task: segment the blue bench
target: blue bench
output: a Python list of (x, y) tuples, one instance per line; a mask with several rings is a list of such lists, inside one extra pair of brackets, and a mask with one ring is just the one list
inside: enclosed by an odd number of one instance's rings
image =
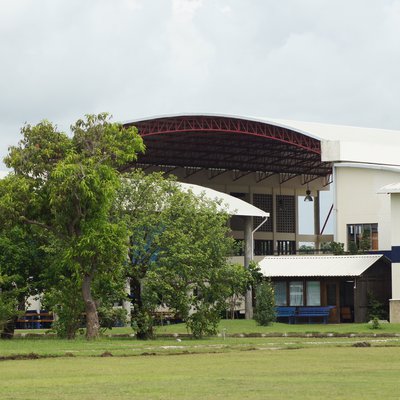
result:
[(324, 323), (327, 324), (329, 315), (332, 308), (333, 307), (330, 306), (326, 307), (297, 307), (297, 308), (295, 316), (296, 323), (298, 318), (308, 318), (308, 322), (311, 323), (311, 318), (322, 318)]
[(280, 306), (282, 307), (277, 306), (279, 307), (276, 307), (276, 317), (279, 318), (288, 318), (289, 325), (295, 322), (296, 307), (286, 307)]

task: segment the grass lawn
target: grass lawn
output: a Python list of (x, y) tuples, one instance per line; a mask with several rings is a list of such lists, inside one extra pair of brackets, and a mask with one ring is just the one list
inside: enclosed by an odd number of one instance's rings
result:
[(0, 362), (0, 396), (1, 400), (72, 399), (90, 400), (131, 399), (316, 399), (399, 399), (400, 348), (371, 347), (365, 348), (341, 347), (315, 347), (293, 350), (232, 351), (228, 353), (142, 357), (110, 357), (106, 358), (78, 357)]
[[(281, 335), (285, 333), (292, 334), (323, 333), (346, 334), (384, 334), (386, 333), (391, 334), (398, 333), (400, 336), (400, 324), (381, 324), (379, 329), (375, 330), (371, 329), (371, 325), (366, 323), (354, 324), (356, 323), (332, 324), (297, 324), (275, 323), (270, 326), (260, 326), (253, 320), (244, 320), (221, 320), (219, 327), (219, 332), (227, 335), (248, 334), (254, 333), (263, 334), (277, 334)], [(187, 334), (187, 332), (185, 324), (171, 324), (157, 327), (156, 334), (160, 335), (169, 334)], [(106, 335), (134, 334), (130, 327), (125, 328), (114, 328), (105, 332)], [(35, 329), (36, 330), (17, 330), (16, 332), (20, 334), (35, 333), (44, 333), (47, 331)]]
[[(19, 336), (12, 340), (0, 342), (0, 400), (56, 399), (106, 400), (119, 399), (294, 399), (398, 399), (400, 368), (400, 324), (382, 324), (381, 329), (372, 330), (368, 324), (312, 325), (302, 325), (274, 324), (269, 327), (260, 327), (253, 321), (239, 320), (235, 321), (223, 320), (220, 325), (220, 332), (226, 332), (225, 338), (221, 336), (196, 340), (186, 337), (176, 338), (159, 336), (157, 340), (139, 341), (132, 337), (120, 337), (115, 335), (133, 333), (130, 328), (116, 328), (97, 341), (87, 342), (82, 336), (73, 341), (62, 340), (44, 334), (37, 337)], [(158, 328), (158, 334), (186, 333), (185, 325), (177, 324)], [(306, 337), (309, 332), (328, 334), (323, 337)], [(231, 335), (266, 334), (258, 337), (240, 337)], [(367, 343), (372, 347), (352, 347), (356, 343)], [(357, 334), (344, 337), (334, 336), (345, 333)], [(8, 359), (10, 358), (39, 357), (39, 359)], [(33, 330), (18, 333), (37, 333), (41, 331)], [(107, 351), (109, 357), (99, 357)]]
[[(227, 334), (263, 333), (267, 334), (274, 333), (300, 333), (302, 334), (311, 332), (326, 333), (336, 333), (340, 334), (353, 333), (365, 333), (369, 334), (380, 333), (400, 333), (400, 324), (389, 324), (381, 323), (380, 329), (372, 330), (370, 324), (364, 323), (357, 324), (353, 323), (333, 324), (297, 324), (275, 323), (270, 326), (260, 326), (253, 320), (221, 320), (219, 327), (221, 333), (224, 329)], [(184, 324), (173, 324), (158, 327), (157, 332), (161, 334), (166, 333), (186, 333), (186, 328)], [(113, 331), (118, 332), (114, 328)], [(120, 329), (127, 329), (125, 328), (117, 328)]]

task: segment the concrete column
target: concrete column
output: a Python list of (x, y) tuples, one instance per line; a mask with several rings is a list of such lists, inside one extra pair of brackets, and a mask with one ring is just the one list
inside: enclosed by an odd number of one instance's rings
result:
[[(253, 228), (252, 217), (245, 217), (244, 230), (244, 264), (245, 268), (248, 268), (251, 260), (253, 259), (253, 238), (252, 232)], [(245, 319), (253, 319), (252, 295), (252, 291), (251, 289), (246, 292), (245, 299)]]
[(320, 204), (319, 191), (317, 191), (317, 193), (314, 197), (314, 235), (316, 235), (316, 238), (315, 247), (317, 250), (320, 249), (320, 236), (319, 238), (321, 228), (320, 225)]
[(389, 301), (389, 305), (390, 323), (400, 323), (400, 300), (390, 299)]

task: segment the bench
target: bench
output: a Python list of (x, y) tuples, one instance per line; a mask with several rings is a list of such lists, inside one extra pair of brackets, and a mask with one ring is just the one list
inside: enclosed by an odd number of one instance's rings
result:
[(26, 313), (16, 320), (16, 329), (29, 329), (50, 328), (54, 320), (53, 313), (44, 311), (39, 313), (30, 311), (27, 311)]
[(277, 307), (276, 308), (276, 317), (279, 318), (288, 318), (289, 325), (295, 322), (296, 307), (287, 307), (279, 306)]
[(332, 308), (331, 306), (326, 306), (328, 307), (297, 307), (295, 318), (296, 323), (298, 318), (308, 318), (308, 322), (311, 323), (311, 319), (314, 318), (322, 318), (324, 323), (328, 323), (328, 319), (330, 312)]

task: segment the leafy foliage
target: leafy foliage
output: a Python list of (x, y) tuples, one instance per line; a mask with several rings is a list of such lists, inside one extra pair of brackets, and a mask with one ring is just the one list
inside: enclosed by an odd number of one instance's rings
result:
[(233, 240), (228, 234), (227, 221), (228, 215), (218, 211), (215, 203), (181, 191), (173, 180), (164, 178), (159, 174), (146, 175), (141, 171), (134, 171), (126, 177), (120, 190), (117, 205), (123, 205), (114, 212), (125, 220), (130, 233), (129, 265), (127, 271), (131, 282), (133, 310), (132, 320), (138, 337), (144, 339), (153, 336), (153, 313), (159, 306), (167, 306), (185, 320), (188, 328), (194, 335), (199, 336), (213, 330), (221, 311), (226, 307), (226, 299), (231, 293), (227, 279), (232, 269), (227, 265), (226, 256), (231, 252)]
[(367, 320), (370, 321), (375, 319), (383, 319), (387, 318), (387, 314), (384, 308), (383, 303), (378, 300), (374, 295), (373, 293), (369, 292), (367, 292)]
[(24, 308), (26, 297), (36, 295), (43, 289), (43, 285), (41, 273), (48, 265), (48, 260), (43, 248), (47, 240), (35, 227), (20, 225), (16, 225), (12, 227), (4, 227), (0, 232), (0, 276), (3, 276), (0, 286), (1, 296), (3, 300), (3, 306), (8, 305), (7, 308), (12, 304), (12, 308), (8, 313), (7, 323), (4, 327), (8, 336), (12, 337), (14, 330), (14, 321), (20, 313), (18, 310)]
[(98, 279), (112, 272), (118, 275), (125, 261), (127, 248), (125, 225), (120, 221), (110, 219), (110, 213), (120, 181), (119, 170), (136, 159), (137, 153), (145, 149), (135, 127), (125, 128), (121, 124), (112, 123), (108, 114), (88, 115), (84, 119), (78, 120), (71, 128), (73, 137), (58, 131), (54, 125), (45, 120), (35, 126), (25, 125), (21, 130), (23, 138), (17, 146), (12, 146), (5, 160), (6, 165), (15, 171), (0, 184), (0, 222), (13, 225), (21, 223), (35, 226), (51, 234), (60, 251), (58, 255), (73, 278), (80, 282), (86, 316), (87, 336), (91, 338), (97, 337), (99, 330), (99, 323), (97, 311), (97, 299), (93, 297), (93, 287)]
[(274, 291), (272, 283), (268, 280), (261, 283), (256, 287), (256, 306), (255, 310), (254, 317), (258, 324), (265, 326), (269, 325), (276, 320), (276, 316), (274, 295)]
[(227, 265), (227, 270), (225, 283), (229, 286), (229, 294), (228, 301), (230, 318), (233, 319), (235, 318), (235, 310), (241, 303), (246, 292), (251, 286), (254, 282), (254, 278), (250, 270), (245, 269), (243, 265), (237, 264)]
[(324, 243), (321, 245), (321, 249), (323, 253), (330, 252), (334, 254), (335, 255), (342, 255), (345, 253), (344, 250), (344, 243), (331, 241), (333, 242), (328, 242)]
[[(14, 319), (17, 314), (18, 298), (19, 293), (9, 278), (0, 275), (0, 335), (4, 338), (10, 338), (6, 329), (7, 325)], [(8, 291), (3, 289), (8, 287)]]

